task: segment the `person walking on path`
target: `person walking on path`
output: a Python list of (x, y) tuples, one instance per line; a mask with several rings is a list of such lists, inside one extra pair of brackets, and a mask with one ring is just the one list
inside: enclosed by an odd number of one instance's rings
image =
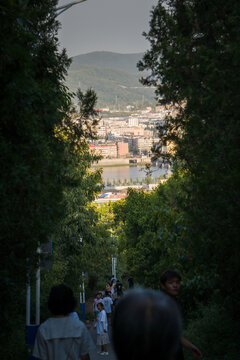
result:
[(109, 281), (106, 285), (106, 291), (111, 292), (112, 290), (112, 286), (110, 282)]
[[(181, 285), (181, 277), (179, 273), (173, 270), (167, 270), (162, 273), (162, 274), (160, 278), (160, 282), (161, 288), (163, 291), (177, 302), (176, 298), (179, 294)], [(192, 355), (194, 358), (201, 359), (203, 355), (202, 354), (200, 350), (188, 340), (186, 338), (182, 336), (181, 339), (181, 344), (177, 353), (175, 357), (174, 356), (174, 360), (184, 360), (184, 357), (182, 347), (183, 346), (186, 348), (191, 351)]]
[(107, 291), (105, 291), (105, 295), (103, 299), (104, 308), (106, 312), (107, 316), (108, 326), (111, 322), (111, 315), (112, 311), (113, 303), (110, 293)]
[(35, 341), (33, 352), (33, 356), (42, 360), (90, 360), (89, 352), (95, 348), (92, 338), (84, 323), (73, 316), (69, 316), (69, 314), (73, 313), (76, 305), (76, 299), (73, 295), (71, 288), (64, 284), (60, 284), (51, 288), (50, 294), (48, 300), (48, 308), (53, 315), (43, 323), (39, 327)]
[(107, 346), (108, 343), (110, 343), (108, 332), (108, 324), (107, 320), (106, 311), (104, 310), (104, 306), (101, 302), (97, 305), (99, 312), (97, 316), (97, 320), (95, 325), (97, 332), (97, 345), (100, 345), (101, 347), (100, 355), (108, 355)]
[(113, 285), (116, 285), (117, 280), (115, 276), (113, 274), (110, 281), (112, 282), (110, 282), (112, 286)]
[(97, 308), (98, 303), (103, 302), (102, 295), (101, 291), (100, 293), (99, 291), (96, 295), (96, 296), (93, 303), (93, 310), (95, 317), (96, 320), (97, 318), (97, 316), (99, 312), (98, 307)]
[(114, 283), (111, 287), (111, 297), (113, 301), (115, 297), (115, 286)]
[(117, 280), (115, 287), (116, 287), (117, 297), (121, 297), (123, 294), (123, 289), (122, 289), (123, 287), (121, 282), (119, 281), (121, 280)]
[(112, 334), (113, 346), (118, 360), (146, 360), (151, 359), (172, 360), (179, 346), (181, 334), (181, 316), (178, 308), (175, 302), (169, 297), (162, 292), (148, 289), (133, 289), (123, 296), (119, 301), (113, 314), (112, 329)]

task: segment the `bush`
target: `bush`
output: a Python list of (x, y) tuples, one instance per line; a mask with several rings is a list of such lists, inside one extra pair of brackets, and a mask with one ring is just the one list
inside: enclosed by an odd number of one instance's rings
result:
[(2, 347), (1, 350), (1, 358), (4, 359), (12, 360), (16, 359), (21, 360), (26, 360), (28, 355), (27, 351), (26, 338), (26, 329), (24, 324), (25, 322), (25, 318), (22, 314), (18, 314), (15, 319), (15, 325), (14, 330), (11, 334), (8, 339), (8, 344), (9, 344), (7, 353), (3, 351)]
[[(240, 358), (240, 347), (238, 339), (240, 330), (240, 326), (238, 322), (227, 314), (223, 306), (215, 303), (214, 303), (199, 307), (198, 311), (190, 314), (188, 325), (184, 334), (185, 337), (200, 349), (203, 354), (205, 360), (236, 360)], [(188, 360), (192, 359), (191, 353), (188, 350), (184, 350), (185, 354), (185, 359)]]
[[(86, 311), (86, 320), (93, 321), (95, 320), (95, 314), (94, 313), (90, 311)], [(81, 314), (80, 315), (81, 317)]]

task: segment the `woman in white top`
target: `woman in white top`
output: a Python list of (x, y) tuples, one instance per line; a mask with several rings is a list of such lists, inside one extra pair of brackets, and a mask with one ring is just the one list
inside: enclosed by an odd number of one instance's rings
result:
[(107, 346), (107, 345), (110, 341), (109, 340), (108, 329), (108, 325), (107, 318), (103, 303), (98, 303), (97, 307), (98, 307), (99, 312), (97, 316), (97, 320), (95, 326), (95, 327), (97, 330), (97, 345), (100, 345), (101, 347), (100, 355), (108, 355)]
[(76, 304), (76, 300), (71, 289), (64, 284), (63, 284), (52, 287), (48, 301), (48, 307), (53, 316), (48, 319), (39, 327), (35, 341), (33, 352), (33, 356), (39, 359), (44, 360), (90, 360), (89, 351), (95, 348), (93, 341), (84, 323), (78, 319), (68, 315), (74, 311)]

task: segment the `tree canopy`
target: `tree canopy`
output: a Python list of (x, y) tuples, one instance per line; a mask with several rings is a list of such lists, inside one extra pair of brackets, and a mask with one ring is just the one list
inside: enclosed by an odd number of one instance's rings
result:
[(74, 145), (57, 135), (56, 130), (69, 122), (68, 116), (71, 105), (71, 95), (64, 84), (65, 75), (70, 62), (65, 51), (59, 51), (57, 35), (59, 24), (56, 18), (55, 8), (57, 4), (57, 0), (35, 1), (15, 1), (2, 1), (0, 7), (0, 46), (1, 50), (0, 67), (1, 90), (0, 103), (1, 122), (0, 127), (0, 162), (2, 171), (0, 183), (1, 193), (1, 217), (0, 221), (1, 237), (0, 245), (1, 249), (0, 281), (1, 299), (1, 344), (2, 356), (9, 359), (24, 356), (25, 345), (24, 336), (18, 341), (18, 337), (24, 335), (25, 327), (24, 325), (25, 293), (27, 274), (32, 275), (37, 264), (36, 251), (39, 244), (45, 243), (55, 233), (61, 219), (66, 212), (67, 204), (64, 192), (67, 187), (79, 185), (79, 179), (82, 175), (82, 182), (87, 181), (84, 177), (92, 159), (83, 156), (85, 162), (74, 176)]
[(157, 156), (166, 157), (186, 173), (182, 189), (186, 197), (182, 207), (189, 224), (189, 242), (202, 271), (213, 275), (216, 280), (215, 284), (229, 300), (229, 305), (237, 304), (231, 297), (240, 292), (234, 278), (238, 271), (239, 253), (238, 235), (239, 231), (239, 153), (239, 94), (238, 90), (240, 57), (239, 38), (239, 21), (240, 5), (238, 1), (200, 1), (172, 0), (170, 1), (160, 1), (152, 11), (149, 32), (145, 34), (150, 43), (150, 50), (145, 53), (142, 61), (138, 65), (140, 70), (150, 70), (150, 75), (142, 79), (143, 84), (156, 87), (156, 98), (160, 103), (173, 105), (175, 113), (166, 118), (165, 124), (158, 128), (160, 138), (163, 144), (172, 146), (173, 151), (169, 155), (159, 152)]

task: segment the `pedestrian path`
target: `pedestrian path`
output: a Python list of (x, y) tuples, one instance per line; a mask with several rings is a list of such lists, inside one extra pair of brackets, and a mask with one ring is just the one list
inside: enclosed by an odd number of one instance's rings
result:
[[(117, 360), (116, 356), (113, 349), (112, 345), (111, 343), (107, 345), (107, 347), (109, 355), (101, 356), (103, 355), (98, 354), (99, 349), (100, 351), (100, 346), (97, 345), (95, 349), (95, 350), (90, 352), (90, 359), (93, 360), (98, 360), (102, 359), (111, 360)], [(93, 324), (91, 324), (90, 328), (89, 326), (89, 331), (95, 344), (96, 344), (97, 335), (96, 334), (96, 328), (95, 330)], [(111, 326), (109, 326), (109, 335), (111, 341)]]

